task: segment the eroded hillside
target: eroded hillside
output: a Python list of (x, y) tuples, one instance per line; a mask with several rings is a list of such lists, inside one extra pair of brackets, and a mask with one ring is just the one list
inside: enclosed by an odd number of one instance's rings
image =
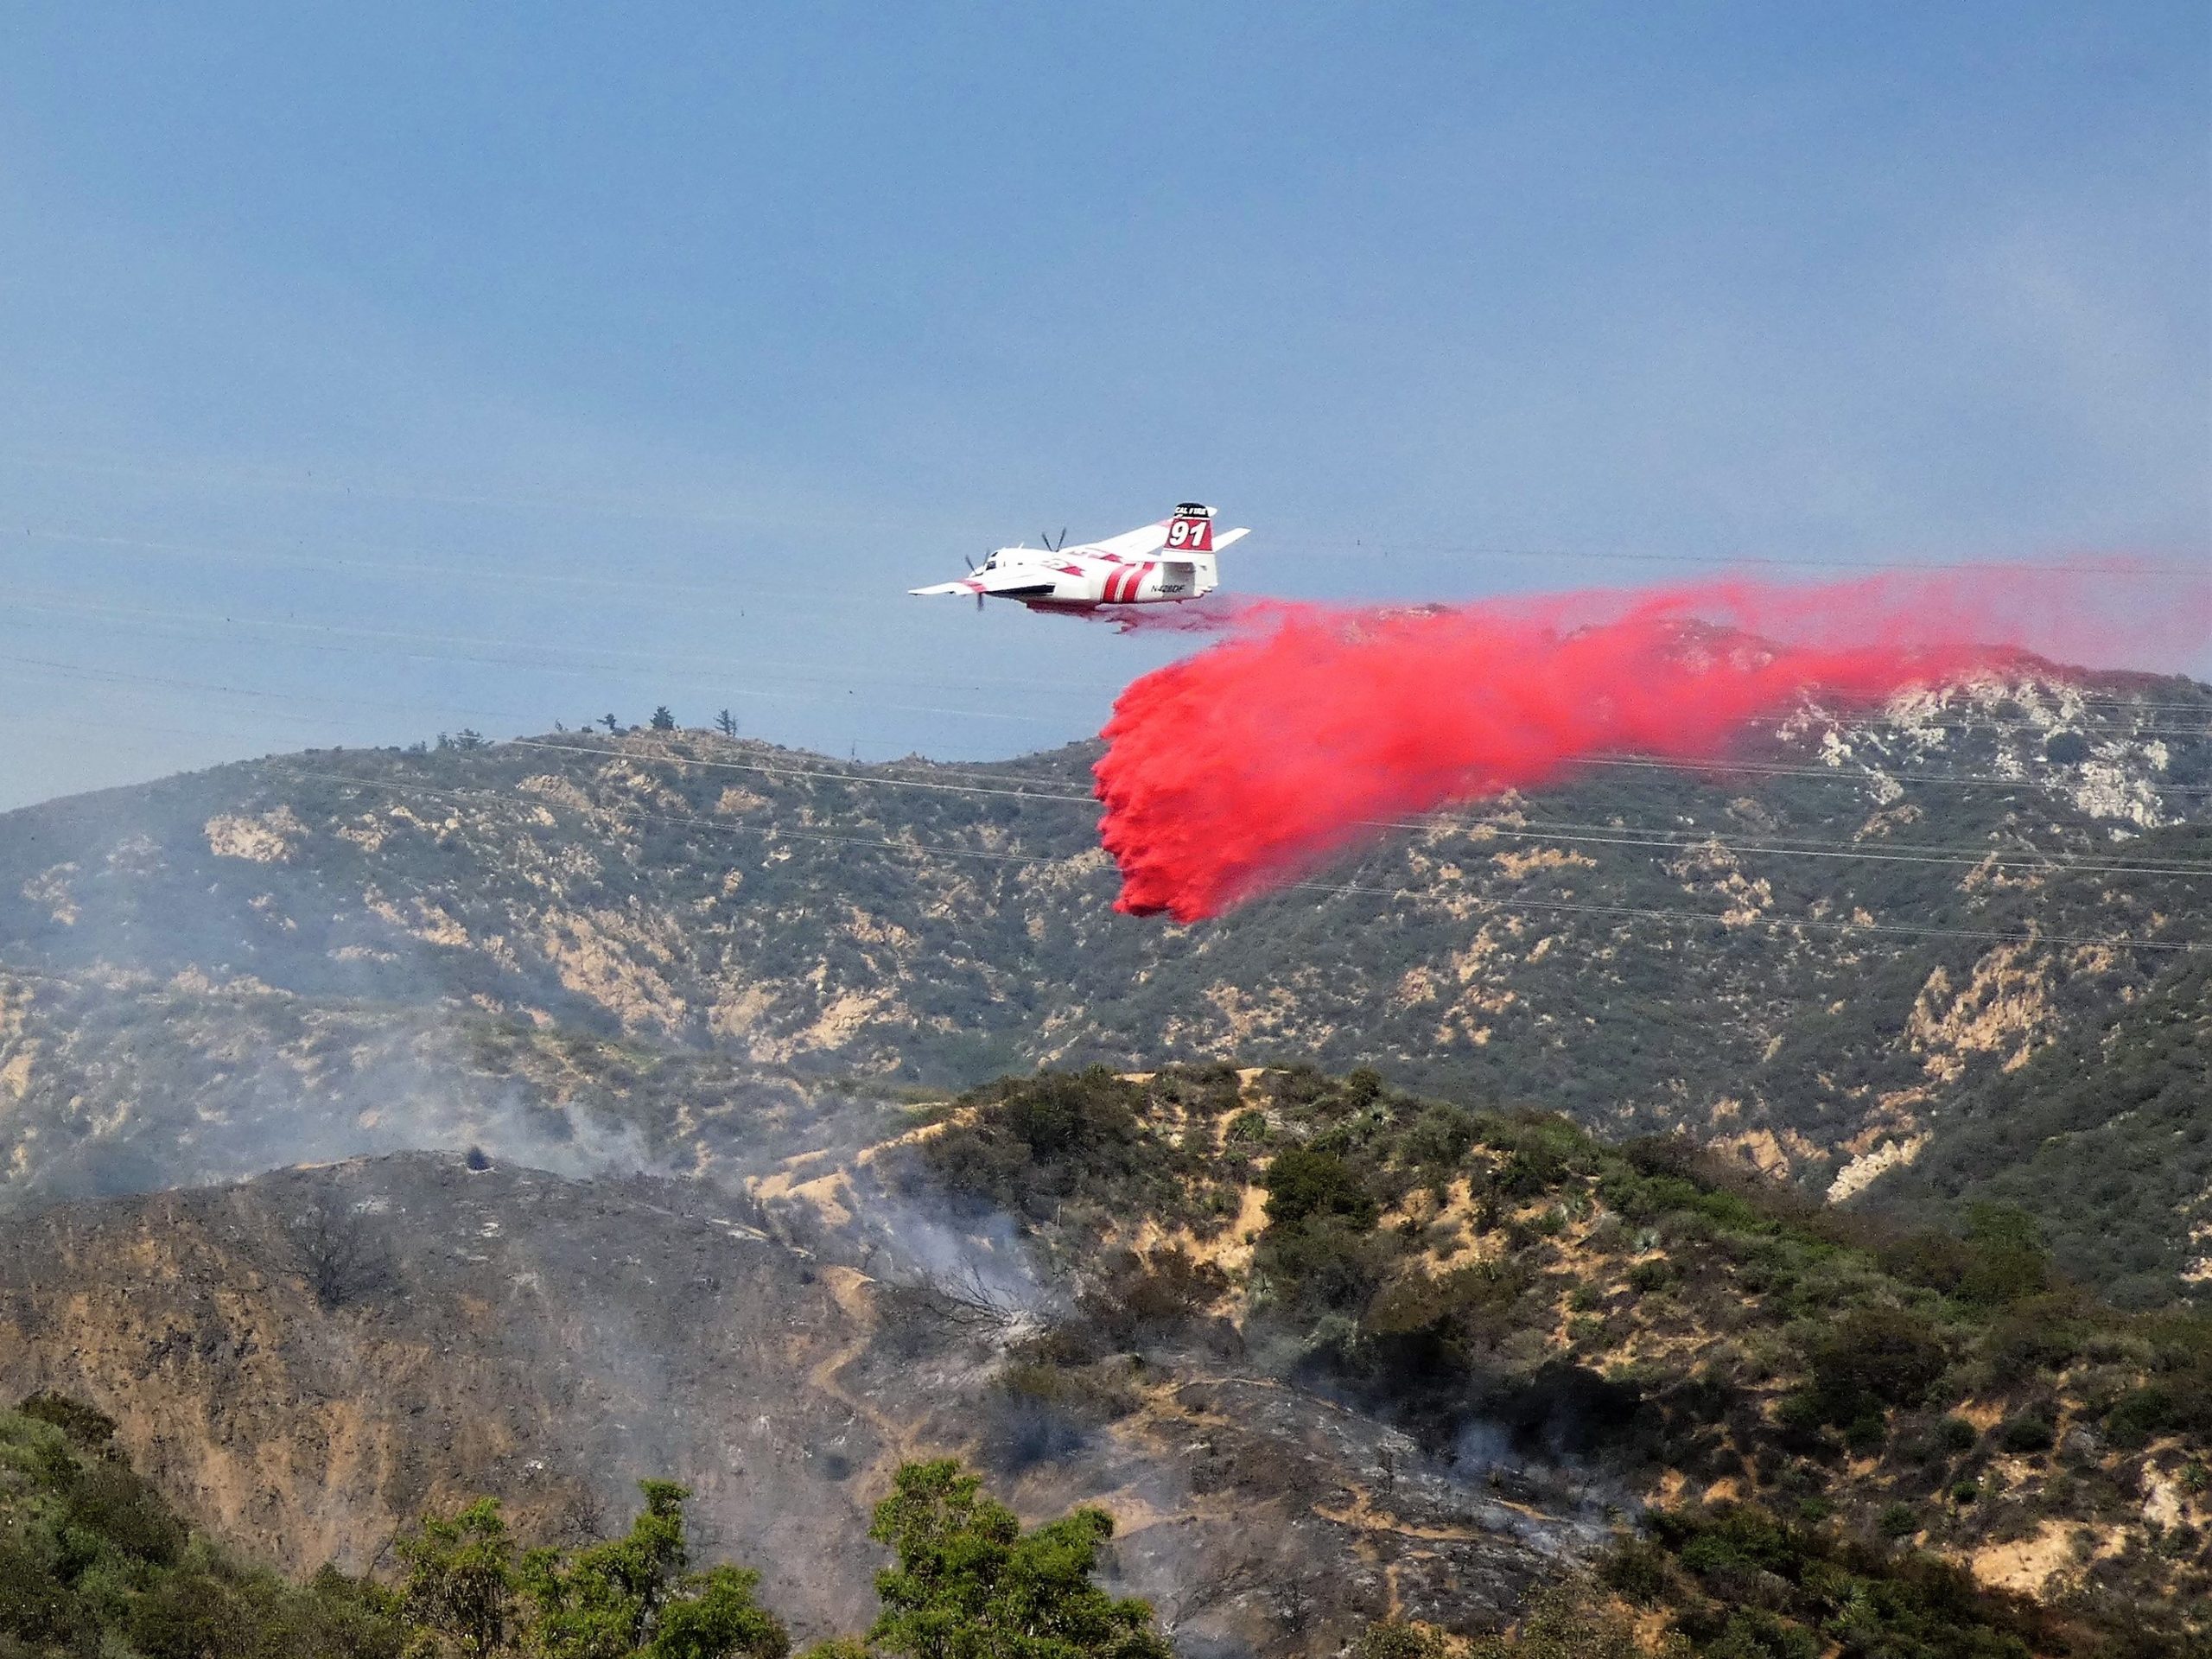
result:
[[(603, 1166), (602, 1140), (671, 1168), (732, 1156), (738, 1116), (810, 1120), (859, 1087), (962, 1084), (1033, 1064), (1307, 1057), (1437, 1090), (1559, 1109), (1609, 1129), (1684, 1128), (1836, 1199), (1872, 1198), (1923, 1165), (1923, 1198), (2031, 1191), (2069, 1214), (2056, 1242), (2070, 1267), (2144, 1304), (2191, 1290), (2212, 1268), (2212, 1141), (2151, 1129), (2201, 1099), (2212, 790), (2211, 690), (2185, 680), (2030, 678), (1901, 700), (1877, 718), (1795, 714), (1711, 776), (1621, 758), (1542, 798), (1514, 797), (1398, 832), (1324, 880), (1191, 931), (1113, 913), (1114, 876), (1094, 845), (1084, 749), (985, 767), (857, 766), (697, 734), (549, 737), (467, 751), (309, 753), (41, 807), (0, 819), (0, 1163), (11, 1193), (135, 1189), (348, 1152), (545, 1132), (555, 1167)], [(2171, 1078), (2113, 1110), (2079, 1090), (2033, 1147), (2007, 1137), (2090, 1059)], [(2007, 1176), (2057, 1133), (2094, 1143), (2095, 1192)]]
[[(328, 1560), (360, 1572), (417, 1513), (481, 1492), (501, 1497), (526, 1538), (565, 1542), (601, 1535), (648, 1476), (690, 1485), (701, 1547), (764, 1569), (763, 1596), (804, 1636), (863, 1624), (880, 1554), (866, 1540), (868, 1516), (902, 1459), (952, 1452), (977, 1461), (1025, 1512), (1046, 1516), (1088, 1500), (1116, 1517), (1116, 1580), (1148, 1596), (1185, 1643), (1274, 1653), (1303, 1649), (1305, 1635), (1396, 1612), (1476, 1628), (1499, 1624), (1541, 1578), (1592, 1553), (1607, 1532), (1596, 1503), (1565, 1475), (1508, 1492), (1423, 1453), (1390, 1424), (1245, 1361), (1239, 1342), (1173, 1344), (1093, 1368), (1079, 1398), (1039, 1395), (1025, 1346), (1065, 1321), (1071, 1283), (1033, 1277), (1015, 1256), (990, 1271), (990, 1245), (919, 1207), (842, 1227), (772, 1182), (766, 1205), (697, 1181), (579, 1181), (421, 1154), (278, 1173), (226, 1188), (62, 1205), (0, 1223), (0, 1393), (57, 1389), (111, 1414), (133, 1461), (199, 1526), (297, 1574)], [(1377, 1469), (1390, 1471), (1389, 1503), (1373, 1497)]]

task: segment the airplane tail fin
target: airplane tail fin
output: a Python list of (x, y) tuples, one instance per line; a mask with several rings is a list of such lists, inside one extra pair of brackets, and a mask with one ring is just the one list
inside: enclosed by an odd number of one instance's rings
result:
[(1215, 550), (1212, 507), (1198, 503), (1179, 504), (1167, 524), (1165, 550), (1172, 555), (1210, 554)]

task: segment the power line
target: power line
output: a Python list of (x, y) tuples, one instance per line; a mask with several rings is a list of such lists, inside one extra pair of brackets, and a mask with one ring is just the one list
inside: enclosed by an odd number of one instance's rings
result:
[[(842, 836), (641, 810), (604, 809), (611, 817), (762, 836), (768, 839), (791, 838), (1032, 867), (1066, 865), (1068, 859), (954, 847), (903, 839)], [(1807, 918), (1759, 917), (1759, 925), (2024, 944), (2044, 943), (2193, 951), (2204, 948), (2200, 942), (2147, 940), (2128, 938), (2024, 933)], [(548, 807), (567, 804), (505, 792), (459, 791), (355, 775), (284, 768), (297, 777), (467, 803), (528, 804)], [(1502, 909), (1530, 908), (1729, 925), (1729, 918), (1718, 913), (1675, 908), (1605, 906), (1515, 898), (1502, 899), (1485, 893), (1484, 898)], [(1290, 890), (1399, 897), (1414, 897), (1416, 890), (1304, 881), (1284, 884)]]
[[(1755, 916), (1739, 923), (1720, 914), (1676, 909), (1599, 905), (1515, 898), (1497, 901), (1502, 908), (1532, 908), (1570, 912), (1719, 924), (1724, 926), (1749, 925), (1954, 938), (1992, 943), (2048, 944), (2171, 950), (2193, 953), (2207, 948), (2197, 941), (2162, 941), (2091, 936), (2046, 934), (2033, 931), (2019, 933), (1819, 918)], [(1333, 893), (1402, 897), (1418, 896), (1414, 889), (1300, 881), (1288, 885), (1300, 889)]]
[[(1603, 754), (1581, 757), (1576, 764), (1763, 775), (1848, 779), (1857, 782), (1870, 782), (1879, 777), (1900, 784), (1906, 780), (1889, 777), (1887, 772), (1851, 773), (1839, 767), (1787, 766), (1723, 760), (1703, 760)], [(2035, 779), (1986, 774), (1916, 773), (1911, 783), (1962, 786), (2043, 787)], [(2212, 791), (2212, 785), (2160, 784), (2163, 791), (2196, 792)]]
[[(451, 661), (567, 671), (560, 658), (591, 672), (610, 672), (609, 664), (621, 661), (712, 669), (730, 665), (719, 658), (681, 657), (612, 647), (556, 648), (492, 636), (450, 635), (399, 629), (376, 629), (287, 619), (242, 617), (111, 604), (34, 590), (15, 595), (14, 609), (56, 614), (98, 616), (162, 625), (174, 630), (239, 628), (435, 648), (419, 654)], [(1116, 690), (1115, 683), (1014, 676), (899, 676), (874, 677), (882, 683), (934, 686), (1000, 685), (1084, 694)], [(1974, 721), (1916, 721), (1883, 710), (1869, 710), (1864, 718), (1909, 732), (1938, 730), (1966, 734), (2009, 730), (2054, 731), (2054, 727), (2030, 718), (1997, 715)], [(2117, 697), (2077, 694), (2079, 701), (2107, 705), (2117, 712), (2100, 717), (2125, 725), (2128, 717), (2155, 712), (2194, 714), (2212, 720), (2212, 700), (2198, 704), (2141, 702)], [(842, 683), (837, 677), (818, 675), (812, 664), (751, 658), (746, 667), (772, 667), (830, 683)], [(2151, 729), (2137, 726), (2112, 734), (2137, 738), (2196, 739), (2212, 731)], [(1013, 717), (989, 711), (919, 709), (913, 712), (976, 713), (984, 717)], [(316, 644), (315, 649), (373, 652), (374, 648)], [(488, 657), (475, 653), (485, 650), (526, 652), (521, 657)], [(2061, 729), (2077, 717), (2054, 711)], [(1813, 717), (1840, 724), (1840, 716), (1816, 713)]]
[[(1708, 849), (1740, 856), (1780, 856), (1937, 865), (1958, 868), (2027, 868), (2079, 874), (2186, 875), (2212, 875), (2212, 863), (2142, 865), (2088, 863), (2072, 855), (2055, 855), (2034, 850), (2011, 855), (1993, 847), (1978, 855), (1965, 852), (1955, 855), (1923, 855), (1897, 849), (1828, 849), (1720, 840), (1718, 835), (1684, 840), (1642, 839), (1531, 829), (1513, 830), (1478, 823), (1477, 827), (1490, 830), (1494, 836), (1581, 845), (1606, 845), (1690, 853)], [(1417, 823), (1362, 820), (1363, 824), (1409, 829), (1421, 827)]]
[[(1635, 838), (1630, 827), (1567, 822), (1548, 826), (1522, 826), (1498, 818), (1459, 819), (1448, 817), (1355, 820), (1362, 828), (1418, 830), (1439, 825), (1489, 830), (1497, 836), (1586, 844), (1606, 844), (1688, 851), (1712, 845), (1731, 853), (1979, 867), (1991, 862), (2001, 868), (2019, 865), (2104, 874), (2212, 874), (2212, 865), (2089, 864), (2077, 857), (2031, 848), (2012, 855), (2001, 849), (1961, 849), (1940, 847), (1824, 848), (1720, 840), (1714, 831), (1679, 840)], [(1018, 798), (1096, 807), (1101, 804), (1094, 794), (970, 785), (759, 762), (614, 751), (594, 745), (564, 744), (539, 739), (516, 739), (508, 747), (594, 756), (654, 760), (673, 765), (855, 785), (910, 788), (943, 793)]]
[[(1886, 862), (2066, 870), (2108, 874), (2191, 874), (2209, 867), (2085, 862), (2082, 854), (2031, 847), (2015, 849), (1893, 843), (1880, 849), (1734, 837), (1723, 841), (1718, 830), (1683, 830), (1574, 821), (1518, 822), (1499, 816), (1471, 819), (1443, 814), (1412, 818), (1357, 819), (1361, 828), (1414, 831), (1445, 827), (1486, 832), (1495, 837), (1689, 851), (1707, 848), (1739, 856), (1798, 856)], [(982, 785), (766, 762), (749, 762), (517, 737), (504, 747), (855, 785), (910, 788), (947, 793), (1097, 807), (1096, 795), (996, 784)], [(253, 690), (207, 683), (87, 669), (36, 658), (0, 658), (31, 663), (92, 679), (199, 689), (245, 696), (520, 718), (508, 711), (464, 710)], [(141, 725), (135, 732), (227, 741), (243, 734)], [(1856, 778), (1830, 768), (1802, 768), (1788, 774), (1827, 778)], [(1596, 757), (1596, 760), (1635, 765), (1640, 758)], [(313, 716), (276, 716), (313, 724)], [(2035, 779), (2002, 780), (2035, 788)], [(1702, 769), (1705, 763), (1673, 762), (1682, 766)]]

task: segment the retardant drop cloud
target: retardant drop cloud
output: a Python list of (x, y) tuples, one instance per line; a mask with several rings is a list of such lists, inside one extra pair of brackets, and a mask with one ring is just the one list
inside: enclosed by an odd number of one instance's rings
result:
[(2098, 645), (2086, 583), (2031, 570), (1994, 569), (1796, 588), (1740, 581), (1394, 611), (1259, 602), (1212, 619), (1226, 640), (1135, 681), (1116, 701), (1096, 772), (1103, 843), (1123, 876), (1117, 909), (1196, 922), (1305, 875), (1407, 815), (1561, 779), (1583, 759), (1611, 750), (1717, 762), (1755, 721), (1784, 713), (1813, 690), (1832, 707), (1866, 708), (1902, 690), (2016, 659), (2024, 650)]

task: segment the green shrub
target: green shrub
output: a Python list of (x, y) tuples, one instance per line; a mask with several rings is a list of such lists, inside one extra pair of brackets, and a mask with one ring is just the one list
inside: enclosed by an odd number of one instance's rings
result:
[(186, 1540), (186, 1529), (149, 1484), (120, 1464), (102, 1463), (82, 1469), (67, 1494), (66, 1513), (69, 1522), (99, 1535), (124, 1554), (162, 1567), (176, 1560)]
[(1247, 1109), (1236, 1113), (1224, 1129), (1224, 1141), (1230, 1145), (1255, 1145), (1265, 1142), (1269, 1137), (1270, 1127), (1265, 1112), (1257, 1109)]
[(1640, 1294), (1664, 1290), (1673, 1281), (1675, 1274), (1671, 1265), (1664, 1257), (1656, 1257), (1637, 1263), (1630, 1268), (1626, 1277), (1629, 1287)]
[(1844, 1427), (1844, 1439), (1852, 1451), (1863, 1456), (1871, 1455), (1879, 1451), (1886, 1440), (1887, 1427), (1885, 1417), (1878, 1410), (1869, 1410), (1854, 1418)]
[(1269, 1194), (1265, 1208), (1271, 1227), (1293, 1227), (1312, 1217), (1339, 1217), (1360, 1231), (1373, 1226), (1379, 1208), (1357, 1174), (1343, 1159), (1327, 1152), (1294, 1147), (1279, 1154), (1267, 1169), (1264, 1183)]
[(1376, 1235), (1335, 1217), (1316, 1217), (1291, 1229), (1270, 1226), (1263, 1235), (1255, 1257), (1255, 1268), (1267, 1287), (1277, 1313), (1294, 1325), (1309, 1325), (1326, 1313), (1350, 1313), (1363, 1306), (1374, 1293), (1388, 1262), (1388, 1249)]
[(236, 1598), (219, 1580), (206, 1573), (172, 1573), (132, 1604), (126, 1621), (130, 1642), (148, 1659), (206, 1659), (234, 1652), (234, 1634), (244, 1612)]
[(2155, 1382), (2126, 1392), (2107, 1412), (2104, 1422), (2107, 1432), (2118, 1445), (2133, 1447), (2140, 1446), (2174, 1424), (2178, 1414), (2176, 1402), (2170, 1389)]
[(1966, 1300), (1985, 1306), (1999, 1306), (2044, 1293), (2051, 1287), (2054, 1274), (2050, 1256), (2043, 1246), (2033, 1217), (2013, 1205), (1983, 1203), (1971, 1206), (1968, 1232), (1971, 1262), (1957, 1293)]
[(1993, 1323), (1981, 1345), (1994, 1380), (1999, 1387), (2016, 1385), (2040, 1373), (2058, 1370), (2083, 1351), (2090, 1333), (2075, 1298), (2063, 1294), (2031, 1296), (2018, 1301)]
[(2048, 1452), (2056, 1442), (2056, 1426), (2049, 1416), (2039, 1412), (2029, 1412), (2012, 1418), (2004, 1424), (1999, 1433), (1999, 1443), (2008, 1452), (2023, 1454)]
[(1426, 1626), (1395, 1619), (1385, 1619), (1369, 1625), (1351, 1644), (1351, 1659), (1442, 1659), (1451, 1651), (1447, 1643), (1434, 1631)]
[(1930, 1230), (1916, 1230), (1884, 1243), (1876, 1251), (1876, 1261), (1885, 1273), (1907, 1283), (1947, 1294), (1956, 1293), (1964, 1283), (1974, 1265), (1974, 1253), (1966, 1242), (1949, 1234)]
[(1426, 1108), (1408, 1129), (1402, 1143), (1402, 1154), (1408, 1164), (1426, 1167), (1449, 1168), (1459, 1165), (1475, 1141), (1477, 1128), (1473, 1115), (1459, 1107), (1440, 1104)]
[(1657, 1604), (1670, 1585), (1669, 1556), (1664, 1548), (1650, 1541), (1630, 1539), (1619, 1542), (1601, 1559), (1599, 1569), (1600, 1580), (1630, 1601), (1644, 1606)]
[(50, 1571), (47, 1563), (16, 1541), (0, 1537), (0, 1651), (7, 1651), (9, 1637), (27, 1646), (16, 1650), (35, 1655), (50, 1653), (93, 1658), (100, 1650), (99, 1622), (78, 1596)]
[(1876, 1306), (1856, 1309), (1822, 1328), (1805, 1344), (1812, 1390), (1821, 1403), (1827, 1421), (1843, 1425), (1880, 1408), (1919, 1405), (1948, 1364), (1948, 1354), (1939, 1334), (1927, 1320), (1904, 1309)]
[(1496, 1191), (1510, 1198), (1528, 1198), (1549, 1191), (1564, 1179), (1567, 1173), (1567, 1160), (1560, 1151), (1548, 1142), (1538, 1140), (1515, 1147), (1492, 1179)]
[(60, 1428), (75, 1445), (87, 1451), (100, 1452), (111, 1446), (118, 1427), (116, 1421), (84, 1402), (50, 1390), (35, 1393), (22, 1400), (16, 1409), (22, 1414)]

